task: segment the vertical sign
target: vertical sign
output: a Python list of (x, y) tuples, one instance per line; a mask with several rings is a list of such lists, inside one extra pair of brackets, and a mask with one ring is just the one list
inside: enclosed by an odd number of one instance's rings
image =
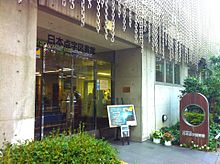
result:
[(209, 131), (209, 106), (207, 98), (203, 95), (199, 93), (189, 93), (184, 96), (183, 97), (180, 102), (180, 144), (186, 144), (190, 145), (192, 142), (200, 146), (207, 145), (208, 145)]

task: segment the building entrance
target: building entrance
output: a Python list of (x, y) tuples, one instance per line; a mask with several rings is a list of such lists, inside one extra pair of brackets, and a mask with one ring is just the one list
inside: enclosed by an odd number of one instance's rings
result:
[(36, 97), (35, 120), (35, 139), (40, 138), (47, 134), (53, 130), (72, 130), (77, 129), (80, 123), (81, 122), (85, 124), (85, 130), (93, 130), (100, 127), (108, 126), (106, 105), (111, 103), (111, 63), (97, 60), (90, 58), (85, 58), (75, 55), (54, 51), (46, 51), (45, 53), (41, 52), (37, 59), (36, 74)]

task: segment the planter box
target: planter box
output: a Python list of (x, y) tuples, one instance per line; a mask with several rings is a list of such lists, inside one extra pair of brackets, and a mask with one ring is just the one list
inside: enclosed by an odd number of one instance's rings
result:
[(160, 144), (160, 139), (154, 138), (153, 137), (153, 142), (157, 144)]
[(167, 146), (171, 146), (172, 145), (171, 141), (165, 141), (164, 145)]

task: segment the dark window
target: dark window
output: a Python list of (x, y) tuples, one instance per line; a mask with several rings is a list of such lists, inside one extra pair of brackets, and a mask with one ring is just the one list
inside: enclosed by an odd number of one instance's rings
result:
[(176, 64), (174, 66), (174, 83), (176, 84), (180, 84), (180, 65)]
[(160, 82), (164, 82), (164, 60), (160, 59), (161, 58), (156, 58), (156, 81)]
[(166, 82), (169, 83), (173, 83), (173, 66), (172, 62), (168, 61), (166, 61)]

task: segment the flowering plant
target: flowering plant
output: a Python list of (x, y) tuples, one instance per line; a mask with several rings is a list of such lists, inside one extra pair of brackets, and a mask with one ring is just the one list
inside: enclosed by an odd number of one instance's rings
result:
[(164, 140), (167, 141), (172, 141), (173, 140), (173, 136), (168, 132), (165, 132), (163, 136)]
[(152, 135), (152, 137), (156, 139), (160, 139), (162, 137), (162, 133), (160, 131), (156, 130), (155, 130)]

